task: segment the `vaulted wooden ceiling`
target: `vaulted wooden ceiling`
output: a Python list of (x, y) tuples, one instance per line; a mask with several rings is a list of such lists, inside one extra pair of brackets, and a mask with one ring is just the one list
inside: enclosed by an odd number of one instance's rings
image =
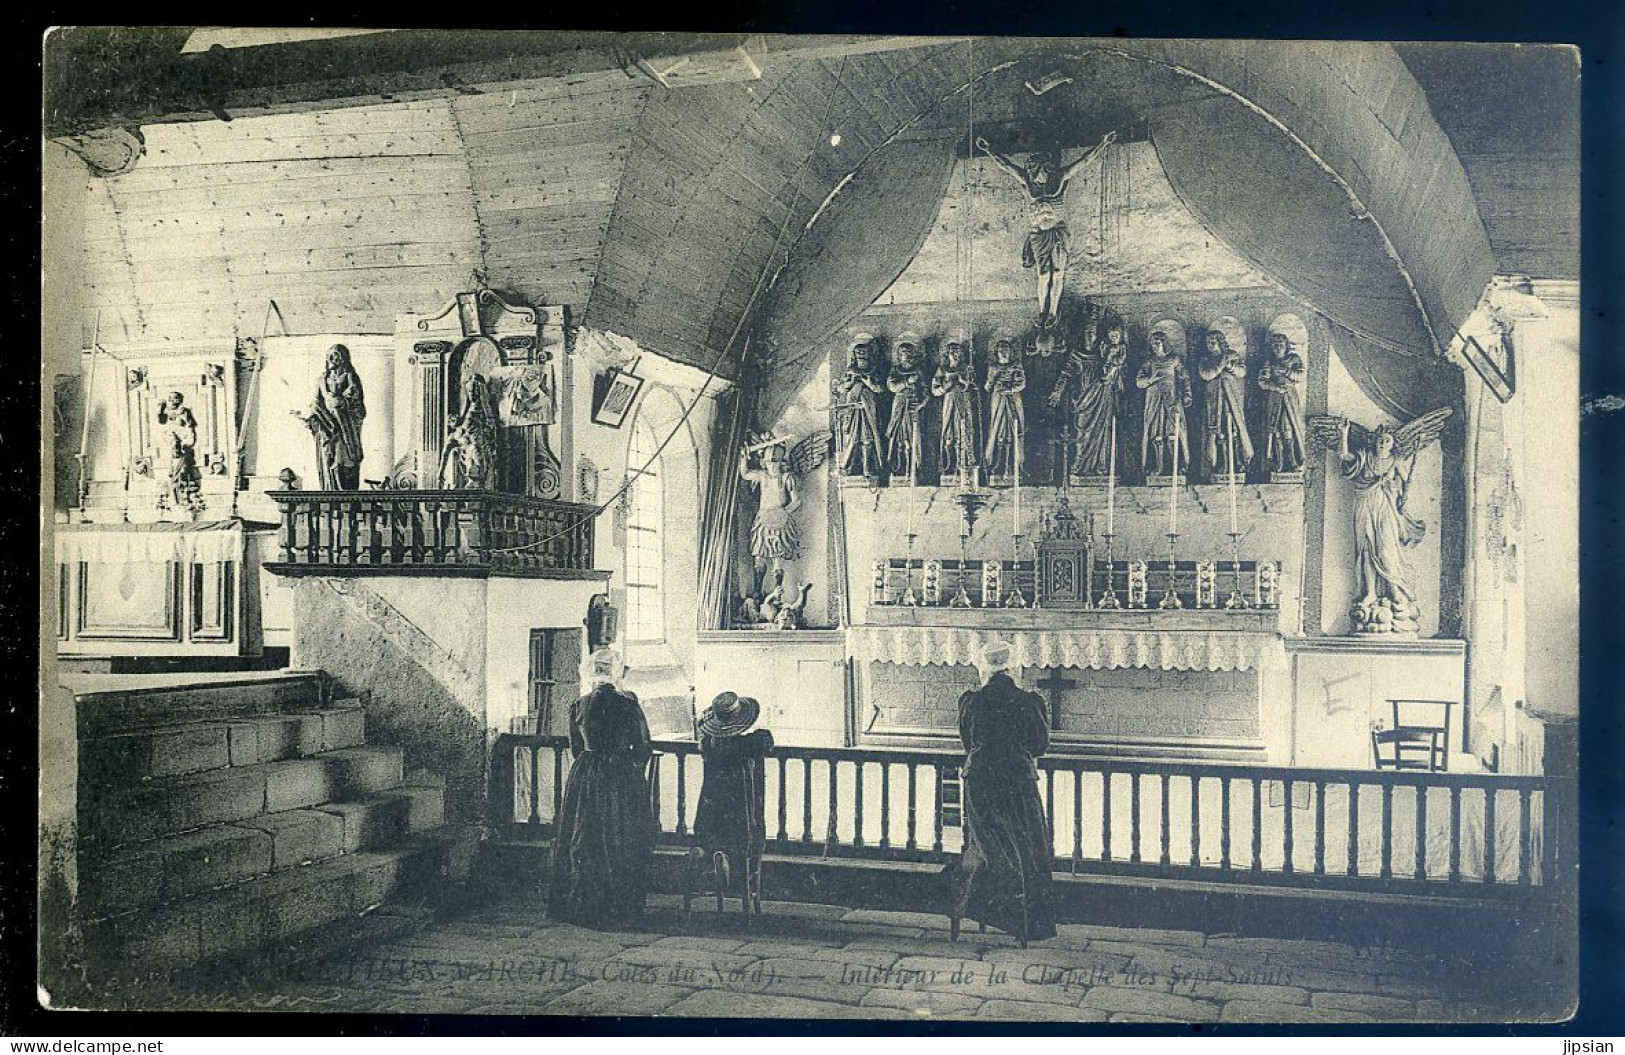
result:
[[(85, 339), (100, 316), (101, 340), (156, 341), (255, 335), (273, 298), (289, 332), (390, 332), (399, 312), (435, 310), (474, 275), (540, 303), (570, 304), (585, 325), (616, 331), (667, 357), (731, 374), (748, 324), (763, 348), (780, 349), (883, 289), (918, 247), (971, 119), (1008, 149), (1082, 144), (1107, 127), (1141, 127), (1157, 142), (1175, 186), (1226, 241), (1274, 272), (1296, 275), (1389, 347), (1427, 351), (1429, 325), (1448, 334), (1491, 270), (1535, 269), (1569, 278), (1575, 235), (1563, 220), (1540, 227), (1540, 209), (1502, 189), (1521, 154), (1516, 135), (1475, 130), (1451, 69), (1377, 45), (1263, 54), (1236, 45), (875, 38), (579, 38), (524, 38), (401, 33), (285, 46), (281, 75), (263, 47), (154, 65), (147, 88), (74, 95), (72, 78), (53, 87), (77, 106), (53, 109), (60, 132), (136, 121), (147, 139), (147, 156), (127, 175), (88, 180)], [(1463, 171), (1406, 67), (1439, 85), (1441, 119), (1453, 141), (1479, 144)], [(1062, 66), (1075, 83), (1039, 96), (1024, 86)], [(1301, 216), (1278, 213), (1283, 189), (1317, 202)], [(1302, 250), (1289, 253), (1271, 224), (1292, 222)], [(1348, 207), (1350, 185), (1375, 215)]]

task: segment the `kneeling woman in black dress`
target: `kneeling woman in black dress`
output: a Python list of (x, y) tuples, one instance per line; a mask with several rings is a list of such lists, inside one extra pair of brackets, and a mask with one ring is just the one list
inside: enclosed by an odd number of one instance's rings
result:
[(548, 914), (551, 919), (596, 928), (623, 926), (636, 922), (644, 910), (656, 833), (645, 770), (651, 754), (650, 733), (637, 696), (618, 687), (622, 672), (619, 655), (607, 647), (592, 653), (585, 674), (591, 690), (571, 706), (570, 739), (574, 760), (558, 810), (552, 859)]
[(977, 666), (985, 684), (962, 695), (959, 704), (960, 734), (968, 755), (964, 766), (965, 840), (961, 858), (944, 869), (950, 884), (951, 937), (957, 939), (961, 920), (966, 917), (997, 927), (1022, 941), (1050, 938), (1056, 934), (1050, 888), (1052, 861), (1051, 837), (1038, 790), (1035, 760), (1047, 750), (1049, 733), (1042, 697), (1017, 686), (1009, 674), (1010, 647), (997, 643), (984, 650)]
[(759, 858), (765, 846), (764, 791), (764, 758), (773, 746), (772, 733), (764, 729), (748, 731), (759, 717), (760, 705), (756, 699), (725, 692), (718, 695), (696, 727), (705, 771), (693, 831), (704, 856), (710, 858), (718, 889), (730, 889), (734, 875), (748, 883), (748, 862)]

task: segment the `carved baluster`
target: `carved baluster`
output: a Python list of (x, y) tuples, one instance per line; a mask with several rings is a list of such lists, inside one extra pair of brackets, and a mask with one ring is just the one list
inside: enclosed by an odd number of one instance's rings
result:
[(1231, 778), (1227, 776), (1221, 776), (1221, 868), (1228, 870), (1231, 865)]
[(1318, 875), (1325, 875), (1325, 850), (1326, 846), (1325, 807), (1326, 785), (1324, 781), (1315, 781), (1315, 825), (1314, 872)]
[(321, 510), (321, 502), (316, 499), (310, 499), (305, 507), (306, 529), (306, 564), (320, 564)]
[(1427, 857), (1426, 808), (1427, 789), (1425, 785), (1418, 783), (1415, 787), (1415, 879), (1424, 881), (1427, 877), (1426, 861)]
[(906, 848), (910, 850), (917, 849), (917, 792), (916, 787), (917, 763), (909, 762), (907, 766), (908, 776), (908, 822)]
[(826, 842), (826, 848), (838, 845), (838, 759), (830, 758), (827, 763), (828, 777), (828, 800)]
[(1531, 881), (1531, 816), (1532, 790), (1527, 787), (1519, 788), (1518, 869), (1518, 885), (1529, 885)]
[(1283, 871), (1289, 874), (1294, 871), (1293, 808), (1292, 797), (1293, 781), (1288, 778), (1283, 781)]
[(803, 825), (801, 839), (802, 843), (810, 843), (813, 823), (812, 804), (812, 760), (809, 755), (802, 758), (803, 766)]
[(1199, 807), (1201, 778), (1194, 774), (1189, 777), (1190, 791), (1190, 863), (1192, 867), (1200, 866), (1200, 812)]
[(890, 778), (891, 764), (887, 762), (881, 762), (881, 832), (879, 845), (883, 848), (889, 848), (891, 842), (889, 833), (890, 823)]
[(1082, 798), (1081, 789), (1083, 772), (1081, 768), (1073, 770), (1073, 839), (1072, 870), (1075, 875), (1078, 871), (1082, 861)]
[(376, 566), (382, 562), (384, 549), (383, 532), (380, 522), (381, 515), (385, 507), (381, 506), (376, 499), (368, 501), (367, 514), (369, 533), (369, 563)]
[(1170, 774), (1163, 772), (1160, 776), (1160, 864), (1166, 866), (1171, 863), (1170, 845), (1171, 833), (1169, 801), (1170, 795)]
[(1385, 782), (1382, 786), (1381, 804), (1382, 808), (1380, 877), (1386, 879), (1392, 877), (1392, 785)]
[(1262, 871), (1262, 818), (1263, 780), (1254, 776), (1252, 782), (1252, 871)]
[(1457, 882), (1461, 880), (1460, 861), (1460, 824), (1461, 820), (1460, 799), (1460, 787), (1453, 785), (1450, 789), (1450, 824), (1448, 877), (1450, 882)]
[(1348, 823), (1347, 846), (1347, 874), (1351, 876), (1359, 875), (1359, 816), (1358, 809), (1359, 785), (1352, 782), (1348, 786)]
[(864, 761), (860, 758), (855, 761), (855, 789), (854, 802), (855, 810), (854, 837), (853, 846), (864, 846), (864, 783), (863, 779)]
[(934, 819), (933, 850), (939, 853), (943, 850), (943, 787), (942, 770), (940, 764), (933, 764), (934, 782)]
[(787, 759), (782, 755), (777, 758), (778, 776), (777, 809), (777, 841), (782, 843), (787, 841), (787, 798), (786, 777)]
[(1132, 771), (1129, 775), (1131, 783), (1130, 811), (1131, 833), (1131, 843), (1130, 862), (1137, 863), (1141, 860), (1140, 845), (1141, 823), (1140, 808), (1140, 774)]
[(296, 526), (294, 503), (290, 501), (279, 504), (282, 526), (281, 530), (280, 543), (281, 556), (284, 563), (291, 563), (295, 560)]
[(1496, 790), (1492, 787), (1486, 787), (1484, 791), (1485, 806), (1484, 817), (1484, 857), (1483, 882), (1488, 885), (1497, 882), (1496, 869)]
[(679, 836), (686, 835), (687, 831), (686, 818), (686, 755), (682, 753), (676, 753), (676, 800), (677, 816), (676, 831)]
[(1102, 782), (1102, 842), (1101, 861), (1110, 861), (1112, 857), (1112, 772), (1103, 768), (1101, 772)]

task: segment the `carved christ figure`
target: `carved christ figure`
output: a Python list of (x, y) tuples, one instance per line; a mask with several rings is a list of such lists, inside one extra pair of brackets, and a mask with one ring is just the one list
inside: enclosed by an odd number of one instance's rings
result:
[(1448, 407), (1436, 409), (1395, 430), (1385, 424), (1372, 431), (1339, 416), (1314, 416), (1309, 425), (1323, 444), (1338, 451), (1345, 475), (1356, 489), (1353, 520), (1357, 590), (1351, 616), (1356, 634), (1392, 633), (1413, 635), (1419, 630), (1419, 615), (1404, 550), (1419, 543), (1425, 534), (1425, 525), (1405, 512), (1408, 487), (1418, 452), (1437, 438), (1452, 411)]
[(1243, 353), (1230, 347), (1227, 337), (1219, 329), (1211, 329), (1205, 335), (1205, 350), (1198, 363), (1198, 372), (1205, 383), (1204, 400), (1204, 466), (1209, 474), (1245, 471), (1253, 457), (1253, 447), (1244, 416), (1246, 365)]
[(892, 394), (891, 411), (887, 434), (889, 470), (894, 480), (915, 481), (923, 455), (923, 438), (922, 417), (928, 386), (919, 351), (919, 338), (914, 333), (904, 333), (898, 337), (894, 360), (885, 385)]
[(984, 462), (991, 474), (1002, 477), (1012, 475), (1022, 459), (1025, 422), (1023, 395), (1027, 382), (1024, 368), (1017, 362), (1013, 339), (1001, 336), (994, 344), (994, 363), (990, 366), (985, 386), (990, 403), (988, 434)]
[(1054, 322), (1060, 304), (1068, 261), (1068, 231), (1062, 213), (1067, 183), (1080, 167), (1094, 158), (1117, 137), (1115, 132), (1109, 132), (1079, 159), (1063, 166), (1057, 151), (1039, 151), (1028, 155), (1023, 164), (991, 149), (985, 139), (977, 138), (975, 146), (983, 151), (1021, 186), (1026, 196), (1029, 216), (1029, 230), (1023, 249), (1022, 266), (1036, 269), (1040, 330), (1046, 330)]
[(1126, 363), (1127, 347), (1121, 322), (1112, 317), (1104, 324), (1105, 336), (1099, 343), (1072, 353), (1063, 365), (1055, 387), (1047, 401), (1051, 408), (1059, 407), (1069, 393), (1074, 420), (1072, 441), (1074, 445), (1072, 472), (1079, 475), (1105, 476), (1109, 468), (1112, 425), (1118, 414), (1119, 398), (1124, 386), (1123, 370)]
[(977, 436), (979, 420), (978, 394), (971, 355), (971, 340), (965, 333), (955, 333), (946, 339), (939, 368), (931, 383), (932, 394), (941, 400), (941, 425), (939, 464), (943, 475), (957, 474), (966, 485), (973, 484), (980, 453)]
[(874, 337), (866, 333), (855, 336), (851, 347), (848, 368), (833, 385), (835, 417), (842, 474), (877, 477), (882, 463), (881, 457), (878, 395), (886, 388), (884, 379), (876, 376), (874, 365)]

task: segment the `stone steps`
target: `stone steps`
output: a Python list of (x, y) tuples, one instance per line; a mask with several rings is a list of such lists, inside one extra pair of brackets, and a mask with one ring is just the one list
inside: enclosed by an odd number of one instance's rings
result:
[(102, 856), (128, 843), (143, 842), (206, 827), (388, 791), (403, 784), (403, 753), (398, 746), (364, 746), (320, 753), (306, 757), (225, 768), (183, 777), (154, 779), (137, 785), (85, 789), (81, 796), (81, 852)]
[(89, 676), (71, 685), (79, 711), (79, 900), (90, 974), (115, 987), (120, 980), (195, 977), (297, 960), (303, 949), (321, 947), (322, 936), (356, 926), (378, 907), (428, 903), (446, 879), (467, 875), (470, 839), (445, 827), (445, 780), (424, 770), (407, 771), (401, 747), (367, 743), (365, 711), (358, 700), (334, 699), (329, 682), (319, 671), (222, 675)]
[(80, 781), (87, 786), (105, 787), (302, 757), (365, 745), (365, 713), (358, 700), (339, 700), (329, 707), (303, 712), (246, 716), (150, 727), (145, 729), (83, 739), (80, 745)]

